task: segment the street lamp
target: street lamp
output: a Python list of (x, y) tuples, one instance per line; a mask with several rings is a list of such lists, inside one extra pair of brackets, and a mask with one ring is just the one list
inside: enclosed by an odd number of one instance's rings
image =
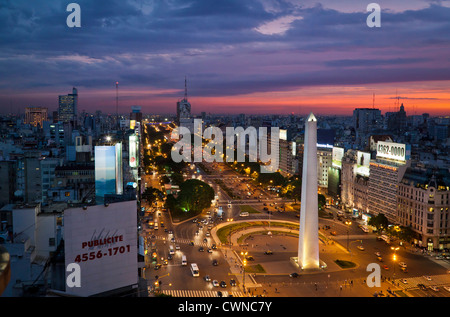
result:
[(241, 255), (243, 256), (243, 288), (244, 294), (246, 293), (245, 282), (245, 266), (247, 265), (247, 261), (246, 257), (248, 253), (249, 252), (245, 252), (241, 251)]
[(393, 282), (394, 284), (395, 276), (395, 263), (397, 259), (396, 255), (396, 251), (399, 250), (399, 247), (392, 247), (390, 248), (394, 251), (393, 258), (394, 267), (393, 274)]

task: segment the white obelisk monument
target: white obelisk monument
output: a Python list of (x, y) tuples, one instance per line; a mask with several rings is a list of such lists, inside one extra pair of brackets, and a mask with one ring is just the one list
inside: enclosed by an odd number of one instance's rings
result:
[(305, 126), (303, 165), (301, 202), (300, 219), (299, 236), (298, 263), (302, 269), (320, 269), (319, 254), (318, 219), (318, 183), (317, 160), (317, 119), (311, 112), (306, 121)]

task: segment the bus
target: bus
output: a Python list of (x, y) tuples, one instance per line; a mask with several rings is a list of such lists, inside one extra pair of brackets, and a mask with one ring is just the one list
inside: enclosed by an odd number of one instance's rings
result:
[(182, 265), (185, 266), (187, 265), (187, 259), (185, 255), (183, 255), (182, 258)]
[(199, 275), (199, 269), (196, 263), (192, 263), (190, 267), (192, 275), (195, 277), (198, 277)]

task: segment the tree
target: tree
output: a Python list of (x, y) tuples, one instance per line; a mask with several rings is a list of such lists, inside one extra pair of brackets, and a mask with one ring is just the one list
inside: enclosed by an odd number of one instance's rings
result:
[(293, 180), (288, 183), (287, 185), (282, 188), (282, 196), (283, 196), (290, 199), (294, 199), (295, 203), (297, 200), (301, 201), (301, 187), (302, 181), (297, 179), (298, 180)]
[(215, 193), (213, 188), (206, 183), (202, 181), (195, 179), (190, 179), (183, 182), (180, 186), (180, 192), (177, 198), (177, 206), (187, 213), (193, 211), (194, 213), (201, 212), (202, 210), (211, 206), (211, 202), (214, 198)]
[(379, 233), (380, 229), (387, 229), (389, 224), (388, 220), (384, 214), (380, 213), (378, 215), (370, 218), (368, 222), (368, 226), (369, 225), (376, 227), (376, 228)]
[(163, 199), (164, 195), (159, 189), (152, 187), (147, 187), (143, 193), (141, 197), (145, 199), (151, 204), (158, 199)]
[(326, 203), (326, 197), (322, 194), (318, 194), (318, 205), (319, 209), (323, 207)]

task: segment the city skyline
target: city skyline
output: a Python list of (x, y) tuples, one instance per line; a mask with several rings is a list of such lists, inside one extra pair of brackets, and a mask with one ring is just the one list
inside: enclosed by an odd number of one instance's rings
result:
[(450, 61), (446, 53), (449, 49), (449, 23), (450, 2), (417, 0), (408, 2), (392, 1), (381, 2), (381, 28), (369, 28), (366, 24), (368, 3), (353, 0), (336, 2), (330, 1), (237, 1), (228, 0), (211, 3), (203, 1), (154, 3), (150, 1), (114, 1), (105, 6), (95, 2), (77, 1), (81, 8), (81, 28), (70, 28), (65, 24), (68, 14), (64, 3), (15, 1), (2, 7), (0, 68), (9, 74), (0, 83), (0, 113), (24, 112), (25, 107), (47, 107), (50, 111), (58, 108), (58, 95), (65, 94), (73, 87), (79, 88), (79, 111), (93, 109), (112, 114), (116, 112), (116, 96), (115, 83), (119, 82), (119, 113), (128, 112), (132, 105), (140, 105), (143, 113), (176, 113), (176, 101), (183, 98), (185, 75), (188, 81), (189, 100), (195, 113), (304, 114), (312, 111), (319, 115), (325, 114), (350, 115), (354, 108), (376, 107), (384, 112), (395, 111), (402, 102), (408, 114), (448, 115), (450, 106)]

